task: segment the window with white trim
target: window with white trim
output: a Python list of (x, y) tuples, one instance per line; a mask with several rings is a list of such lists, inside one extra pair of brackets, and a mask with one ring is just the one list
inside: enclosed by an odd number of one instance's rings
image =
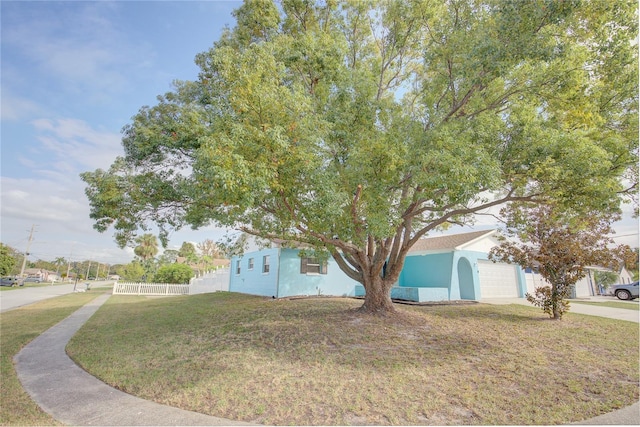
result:
[(237, 260), (236, 263), (236, 273), (238, 276), (241, 272), (241, 260)]
[(270, 269), (270, 257), (269, 255), (265, 255), (264, 257), (263, 255), (263, 267), (262, 272), (266, 274), (267, 273), (269, 273)]
[(254, 268), (254, 258), (249, 258), (248, 261), (248, 270), (253, 270)]

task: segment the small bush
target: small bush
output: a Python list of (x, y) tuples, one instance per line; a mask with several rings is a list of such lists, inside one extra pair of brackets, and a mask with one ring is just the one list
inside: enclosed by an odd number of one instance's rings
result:
[(526, 295), (526, 300), (538, 307), (541, 307), (545, 313), (549, 315), (550, 317), (559, 319), (562, 318), (563, 314), (569, 311), (570, 303), (565, 299), (569, 297), (570, 287), (564, 287), (563, 290), (554, 293), (552, 287), (548, 286), (535, 288), (535, 296), (528, 293)]

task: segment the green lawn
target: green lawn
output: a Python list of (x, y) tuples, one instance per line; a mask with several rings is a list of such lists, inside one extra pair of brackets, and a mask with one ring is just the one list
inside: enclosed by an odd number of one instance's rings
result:
[(362, 304), (359, 300), (330, 298), (275, 300), (230, 293), (219, 293), (194, 296), (161, 298), (113, 296), (89, 321), (69, 344), (68, 353), (91, 373), (126, 392), (169, 405), (231, 419), (275, 425), (486, 424), (564, 424), (587, 419), (638, 401), (639, 332), (637, 324), (569, 313), (560, 322), (549, 320), (539, 309), (520, 305), (398, 306), (399, 316), (396, 320), (358, 314), (353, 310)]
[(571, 300), (571, 304), (582, 304), (598, 306), (606, 307), (627, 309), (632, 310), (636, 310), (636, 311), (640, 310), (640, 305), (637, 300), (628, 302), (618, 301), (594, 302), (574, 300)]
[(73, 282), (62, 282), (58, 281), (60, 282), (54, 282), (53, 284), (50, 282), (42, 282), (38, 283), (34, 282), (25, 282), (23, 286), (16, 286), (12, 287), (6, 286), (0, 286), (0, 291), (4, 291), (15, 290), (34, 287), (40, 287), (55, 286), (67, 284), (71, 283)]
[(34, 403), (23, 389), (16, 375), (13, 363), (13, 358), (22, 348), (36, 337), (102, 293), (94, 291), (67, 295), (47, 300), (5, 312), (0, 315), (0, 382), (2, 389), (2, 402), (0, 406), (0, 425), (60, 425), (55, 420), (45, 413)]

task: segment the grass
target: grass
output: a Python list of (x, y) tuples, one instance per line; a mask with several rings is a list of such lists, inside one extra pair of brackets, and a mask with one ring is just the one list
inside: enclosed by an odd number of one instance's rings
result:
[(616, 301), (596, 302), (592, 302), (575, 300), (571, 300), (571, 304), (580, 304), (593, 305), (597, 306), (606, 307), (626, 309), (640, 311), (640, 304), (636, 301), (628, 302)]
[(26, 344), (103, 292), (88, 292), (67, 295), (43, 301), (27, 306), (4, 312), (0, 315), (0, 384), (2, 384), (2, 401), (0, 405), (0, 425), (60, 425), (33, 402), (22, 387), (17, 377), (13, 363), (13, 358)]
[(21, 289), (33, 287), (39, 287), (52, 286), (52, 282), (39, 282), (41, 283), (33, 282), (27, 282), (22, 286), (12, 286), (14, 287), (6, 286), (0, 286), (0, 291), (5, 291)]
[(230, 293), (217, 293), (186, 297), (159, 298), (112, 296), (72, 340), (67, 351), (79, 364), (105, 382), (134, 395), (181, 408), (232, 419), (274, 425), (356, 425), (563, 424), (580, 421), (632, 404), (638, 400), (639, 333), (637, 324), (569, 313), (559, 322), (549, 320), (539, 309), (519, 305), (397, 306), (400, 315), (394, 320), (355, 313), (362, 301), (330, 298), (275, 300)]

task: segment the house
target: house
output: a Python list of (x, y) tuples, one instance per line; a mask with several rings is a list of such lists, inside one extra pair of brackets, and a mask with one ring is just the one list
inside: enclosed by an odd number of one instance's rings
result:
[[(586, 268), (586, 275), (576, 283), (570, 297), (573, 298), (581, 298), (598, 295), (605, 294), (605, 290), (598, 287), (596, 283), (595, 276), (595, 271), (613, 271), (607, 268), (594, 266), (590, 266)], [(533, 294), (536, 287), (545, 286), (551, 286), (539, 273), (526, 268), (525, 274), (527, 285), (527, 292)], [(618, 278), (617, 283), (626, 284), (634, 282), (633, 277), (624, 266), (617, 272)]]
[(278, 298), (299, 295), (322, 295), (355, 296), (355, 288), (358, 283), (346, 276), (339, 268), (333, 259), (323, 260), (299, 256), (301, 250), (283, 247), (279, 242), (269, 242), (266, 247), (262, 247), (251, 238), (242, 256), (232, 256), (230, 265), (229, 291), (274, 297)]
[(38, 268), (28, 268), (24, 270), (25, 277), (35, 278), (43, 282), (55, 282), (60, 280), (59, 275), (55, 272), (44, 269)]
[(515, 298), (524, 297), (526, 284), (523, 270), (515, 265), (504, 263), (494, 263), (488, 259), (489, 250), (499, 244), (496, 230), (479, 231), (421, 239), (410, 250), (396, 287), (392, 288), (391, 293), (392, 298), (416, 301), (469, 300), (479, 300), (483, 298)]
[[(498, 243), (495, 229), (421, 239), (410, 251), (398, 281), (391, 291), (391, 298), (422, 302), (433, 301), (506, 297), (524, 297), (526, 290), (524, 272), (518, 266), (501, 263), (494, 263), (488, 260), (488, 251)], [(323, 260), (299, 256), (301, 250), (282, 247), (278, 242), (271, 242), (263, 248), (254, 242), (250, 244), (242, 256), (232, 256), (229, 291), (276, 297), (305, 295), (364, 296), (364, 287), (344, 274), (333, 259)]]

